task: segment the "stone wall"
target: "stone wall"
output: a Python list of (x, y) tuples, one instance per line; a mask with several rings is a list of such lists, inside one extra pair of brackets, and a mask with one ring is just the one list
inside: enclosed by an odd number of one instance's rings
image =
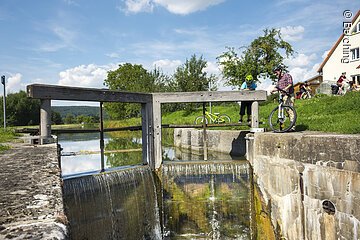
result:
[(63, 211), (63, 204), (60, 174), (56, 144), (42, 145), (35, 145), (20, 143), (11, 143), (11, 149), (5, 151), (0, 154), (0, 232), (0, 239), (66, 239), (67, 235), (67, 221)]
[[(206, 133), (207, 137), (207, 141), (208, 151), (220, 152), (230, 154), (236, 156), (244, 156), (246, 153), (246, 146), (245, 135), (250, 132), (248, 131), (218, 130), (207, 130)], [(178, 129), (174, 129), (174, 145), (183, 149), (189, 149), (192, 151), (203, 151), (203, 130), (193, 129), (180, 128)]]
[(360, 188), (360, 176), (359, 172), (360, 158), (360, 135), (343, 135), (308, 132), (309, 133), (293, 133), (289, 134), (263, 133), (248, 134), (247, 157), (253, 167), (255, 180), (260, 188), (265, 201), (268, 206), (274, 227), (281, 230), (281, 235), (287, 239), (360, 239)]

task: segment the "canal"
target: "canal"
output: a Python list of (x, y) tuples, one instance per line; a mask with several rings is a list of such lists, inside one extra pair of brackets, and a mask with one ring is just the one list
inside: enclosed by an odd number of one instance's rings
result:
[(244, 157), (218, 153), (210, 152), (206, 162), (202, 153), (189, 151), (173, 147), (173, 136), (171, 132), (163, 134), (163, 163), (162, 169), (155, 173), (146, 165), (142, 165), (141, 146), (141, 135), (133, 132), (129, 133), (110, 133), (105, 136), (105, 173), (98, 173), (101, 169), (99, 139), (98, 134), (63, 134), (58, 136), (58, 141), (62, 148), (61, 164), (64, 183), (64, 199), (65, 209), (70, 223), (71, 239), (256, 239), (254, 192), (251, 167)]

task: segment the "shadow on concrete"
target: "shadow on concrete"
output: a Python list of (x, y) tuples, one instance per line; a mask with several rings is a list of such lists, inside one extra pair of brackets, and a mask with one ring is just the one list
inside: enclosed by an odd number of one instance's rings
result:
[(230, 155), (233, 159), (234, 158), (241, 156), (245, 156), (246, 152), (246, 142), (245, 138), (249, 131), (240, 131), (238, 137), (233, 139), (232, 141), (232, 145), (230, 153)]

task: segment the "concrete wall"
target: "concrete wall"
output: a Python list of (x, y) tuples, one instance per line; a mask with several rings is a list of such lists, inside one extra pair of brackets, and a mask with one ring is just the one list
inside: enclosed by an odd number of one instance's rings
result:
[[(277, 134), (273, 133), (257, 133), (248, 135), (249, 139), (247, 146), (247, 157), (253, 167), (255, 179), (269, 208), (273, 224), (277, 229), (281, 229), (281, 234), (287, 239), (360, 239), (360, 233), (360, 187), (360, 167), (360, 135), (343, 135), (311, 133)], [(335, 207), (335, 212), (328, 211), (323, 206), (325, 200), (331, 201)]]
[[(230, 154), (236, 156), (244, 156), (246, 153), (246, 148), (245, 135), (250, 131), (246, 131), (218, 130), (207, 130), (206, 133), (207, 137), (207, 141), (208, 151), (212, 151)], [(179, 128), (180, 129), (174, 129), (174, 145), (183, 149), (189, 149), (192, 151), (203, 151), (203, 130)]]

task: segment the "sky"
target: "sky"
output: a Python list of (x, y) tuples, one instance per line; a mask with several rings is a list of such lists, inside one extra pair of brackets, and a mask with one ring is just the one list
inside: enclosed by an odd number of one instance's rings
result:
[[(343, 12), (348, 9), (355, 15), (360, 8), (360, 2), (356, 0), (262, 0), (258, 1), (236, 0), (109, 0), (103, 1), (85, 0), (0, 0), (0, 75), (6, 75), (6, 93), (14, 93), (26, 89), (27, 85), (37, 83), (92, 88), (104, 88), (103, 82), (109, 70), (115, 70), (122, 63), (140, 64), (148, 70), (153, 70), (155, 66), (161, 68), (164, 73), (171, 75), (182, 64), (194, 54), (198, 57), (202, 56), (208, 63), (206, 70), (209, 74), (215, 74), (219, 80), (219, 90), (232, 90), (222, 85), (223, 81), (216, 57), (226, 51), (226, 47), (233, 47), (240, 53), (241, 47), (249, 45), (253, 39), (263, 35), (263, 30), (267, 28), (280, 29), (283, 39), (289, 42), (295, 51), (295, 55), (285, 61), (295, 82), (303, 81), (317, 74), (317, 69), (328, 52), (342, 33), (344, 17)], [(271, 80), (262, 80), (257, 89), (269, 89)], [(67, 105), (58, 100), (55, 105)]]

